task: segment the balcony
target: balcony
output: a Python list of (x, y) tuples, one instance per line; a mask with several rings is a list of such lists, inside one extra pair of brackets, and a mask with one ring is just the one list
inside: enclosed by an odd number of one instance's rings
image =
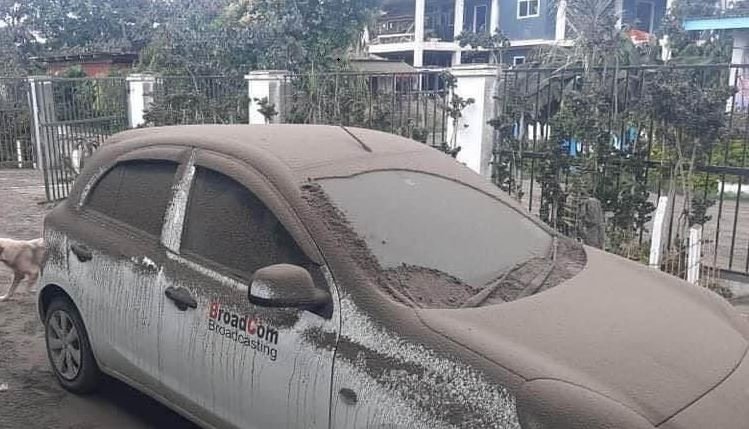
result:
[[(382, 15), (377, 21), (375, 26), (370, 33), (372, 37), (371, 44), (394, 44), (415, 42), (414, 2), (398, 2), (386, 4)], [(425, 5), (424, 24), (424, 42), (452, 42), (454, 37), (454, 5), (452, 1), (431, 1), (427, 0)]]
[(386, 17), (377, 21), (376, 26), (372, 34), (371, 44), (387, 44), (413, 42), (415, 38), (414, 24), (414, 15), (408, 16), (386, 16)]

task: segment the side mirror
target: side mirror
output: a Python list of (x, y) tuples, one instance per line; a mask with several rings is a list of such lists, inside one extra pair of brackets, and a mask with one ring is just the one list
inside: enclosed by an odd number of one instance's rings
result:
[(285, 264), (277, 264), (259, 269), (253, 275), (247, 297), (252, 304), (265, 307), (313, 309), (325, 306), (331, 302), (331, 297), (329, 293), (316, 287), (310, 274), (306, 269), (295, 265)]

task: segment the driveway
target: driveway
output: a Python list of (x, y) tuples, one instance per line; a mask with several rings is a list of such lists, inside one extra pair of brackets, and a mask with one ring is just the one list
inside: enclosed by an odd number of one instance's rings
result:
[[(24, 284), (10, 301), (0, 303), (0, 429), (33, 428), (76, 429), (187, 428), (192, 429), (196, 427), (157, 402), (117, 381), (107, 380), (97, 393), (83, 397), (67, 393), (57, 383), (47, 361), (42, 327), (37, 318), (34, 297), (26, 293)], [(32, 170), (0, 170), (0, 237), (9, 237), (21, 239), (32, 239), (40, 236), (43, 216), (51, 207), (44, 203), (44, 188), (40, 173)], [(12, 278), (6, 267), (0, 267), (0, 294), (4, 293)]]

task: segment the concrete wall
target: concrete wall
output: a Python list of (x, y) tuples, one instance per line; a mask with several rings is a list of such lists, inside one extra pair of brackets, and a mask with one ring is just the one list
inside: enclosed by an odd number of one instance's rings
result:
[[(497, 83), (496, 74), (497, 70), (495, 66), (471, 64), (452, 67), (451, 72), (457, 80), (457, 86), (454, 92), (464, 98), (474, 98), (474, 103), (466, 107), (462, 112), (462, 117), (457, 125), (457, 144), (461, 149), (458, 155), (457, 159), (476, 172), (488, 178), (491, 173), (490, 164), (492, 156), (492, 149), (494, 130), (487, 122), (495, 116), (494, 107), (494, 96)], [(448, 135), (452, 137), (455, 128), (450, 120), (447, 130)]]

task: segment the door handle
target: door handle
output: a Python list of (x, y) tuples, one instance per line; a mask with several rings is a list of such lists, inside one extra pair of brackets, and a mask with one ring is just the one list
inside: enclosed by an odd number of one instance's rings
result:
[(349, 405), (353, 405), (357, 403), (358, 399), (356, 394), (352, 389), (348, 388), (343, 388), (339, 390), (339, 395), (341, 399), (345, 404)]
[(91, 260), (93, 256), (92, 252), (87, 246), (78, 244), (72, 244), (70, 247), (71, 251), (76, 255), (77, 259), (81, 262), (86, 262)]
[(173, 301), (177, 308), (181, 311), (185, 311), (189, 308), (197, 309), (197, 304), (196, 300), (192, 297), (187, 289), (181, 287), (177, 288), (173, 287), (167, 287), (165, 291), (166, 297)]

